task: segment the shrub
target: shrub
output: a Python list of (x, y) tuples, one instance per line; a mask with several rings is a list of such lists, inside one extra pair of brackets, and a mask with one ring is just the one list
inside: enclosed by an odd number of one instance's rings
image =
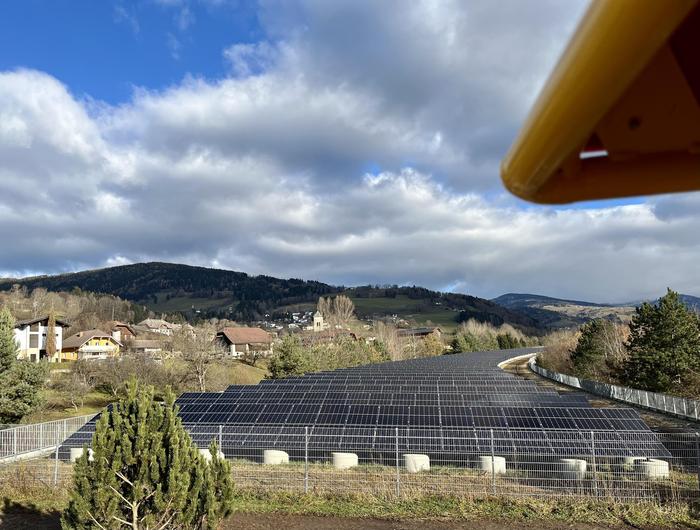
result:
[(221, 519), (231, 512), (233, 488), (229, 463), (220, 458), (215, 443), (210, 447), (211, 463), (207, 462), (183, 427), (174, 405), (174, 395), (168, 391), (164, 405), (155, 402), (153, 387), (142, 387), (134, 380), (129, 383), (126, 396), (99, 418), (92, 441), (92, 454), (85, 451), (75, 464), (74, 485), (69, 504), (61, 520), (63, 529), (113, 529), (129, 527), (134, 530), (163, 528), (195, 529), (204, 526), (210, 529), (216, 528)]

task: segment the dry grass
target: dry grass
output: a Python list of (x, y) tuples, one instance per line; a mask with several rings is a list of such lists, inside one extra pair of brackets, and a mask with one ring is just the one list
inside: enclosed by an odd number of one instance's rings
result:
[(570, 374), (574, 373), (574, 368), (571, 359), (571, 351), (576, 348), (580, 334), (580, 331), (566, 330), (559, 330), (551, 333), (542, 338), (542, 342), (545, 348), (537, 357), (537, 363), (544, 368), (562, 373)]
[[(581, 522), (615, 525), (625, 523), (637, 527), (667, 527), (700, 528), (691, 506), (670, 498), (664, 505), (657, 502), (620, 502), (605, 496), (606, 473), (603, 468), (599, 477), (600, 496), (577, 496), (575, 488), (569, 496), (558, 490), (556, 497), (543, 497), (548, 491), (542, 477), (536, 480), (514, 472), (496, 478), (499, 495), (492, 495), (491, 476), (470, 469), (441, 466), (433, 467), (430, 472), (409, 475), (402, 471), (400, 478), (400, 495), (396, 497), (396, 469), (389, 466), (365, 465), (342, 471), (325, 464), (310, 464), (309, 469), (309, 494), (304, 494), (304, 464), (300, 463), (272, 467), (236, 459), (233, 471), (237, 492), (235, 503), (236, 510), (248, 513), (269, 513), (401, 519), (420, 519), (544, 521)], [(71, 465), (59, 462), (59, 484), (53, 485), (55, 462), (46, 459), (0, 467), (0, 496), (6, 506), (25, 506), (36, 512), (57, 514), (66, 507), (71, 483)], [(696, 488), (696, 475), (676, 475), (672, 480), (683, 487)]]

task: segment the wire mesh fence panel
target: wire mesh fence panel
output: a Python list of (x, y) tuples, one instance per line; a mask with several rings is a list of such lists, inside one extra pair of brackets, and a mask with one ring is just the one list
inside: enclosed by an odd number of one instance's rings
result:
[(576, 496), (622, 500), (647, 500), (663, 502), (698, 498), (699, 487), (698, 476), (700, 453), (695, 434), (637, 433), (515, 430), (511, 429), (425, 429), (369, 427), (310, 427), (291, 430), (282, 426), (223, 431), (223, 451), (232, 461), (236, 484), (242, 488), (329, 493), (363, 493), (380, 496), (449, 495), (471, 496), (498, 495), (556, 497)]
[[(187, 426), (193, 439), (203, 452), (215, 441), (231, 464), (234, 481), (238, 489), (254, 492), (303, 492), (322, 494), (363, 494), (383, 498), (409, 498), (430, 495), (481, 497), (488, 495), (523, 497), (579, 498), (624, 501), (649, 501), (662, 504), (700, 499), (700, 436), (696, 433), (672, 433), (597, 431), (455, 428), (401, 428), (376, 425), (363, 427), (349, 426), (228, 425), (198, 424)], [(0, 461), (0, 481), (11, 483), (70, 486), (73, 465), (56, 451), (51, 456), (21, 461)]]
[(76, 432), (94, 417), (94, 414), (34, 424), (20, 425), (0, 425), (0, 459), (16, 456), (52, 448), (61, 443)]

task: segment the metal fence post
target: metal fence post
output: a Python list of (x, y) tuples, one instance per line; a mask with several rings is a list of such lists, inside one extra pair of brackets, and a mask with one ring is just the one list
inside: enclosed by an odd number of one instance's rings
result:
[(597, 476), (596, 455), (594, 433), (592, 430), (590, 433), (591, 440), (592, 456), (593, 485), (595, 496), (598, 497), (598, 480)]
[(13, 455), (17, 455), (17, 427), (14, 427), (13, 430)]
[(58, 482), (58, 478), (59, 456), (59, 446), (57, 443), (55, 450), (55, 454), (54, 475), (54, 486), (57, 486)]
[(491, 471), (492, 493), (494, 494), (496, 493), (495, 470), (495, 457), (494, 436), (493, 429), (490, 429), (490, 437), (491, 459)]
[(308, 426), (305, 426), (305, 449), (304, 460), (305, 464), (304, 471), (304, 494), (308, 493), (309, 464), (308, 458), (309, 436), (308, 430)]
[(695, 435), (695, 442), (696, 460), (697, 472), (698, 484), (698, 488), (700, 491), (700, 433), (696, 432)]
[(399, 451), (399, 431), (398, 426), (395, 430), (395, 452), (396, 474), (396, 495), (400, 496), (401, 492), (400, 485), (400, 474)]
[(223, 432), (222, 434), (223, 429), (223, 425), (219, 425), (218, 428), (218, 447), (219, 451), (223, 452), (223, 446), (222, 442)]

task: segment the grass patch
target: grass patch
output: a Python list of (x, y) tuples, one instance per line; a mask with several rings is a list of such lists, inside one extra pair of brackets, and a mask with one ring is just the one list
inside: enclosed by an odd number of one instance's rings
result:
[(45, 402), (42, 408), (26, 416), (22, 419), (22, 423), (36, 423), (63, 419), (78, 416), (97, 413), (110, 403), (116, 400), (114, 396), (95, 390), (86, 395), (83, 402), (83, 406), (76, 409), (64, 395), (57, 391), (46, 387), (42, 392)]
[(690, 506), (681, 504), (664, 506), (648, 503), (623, 503), (561, 499), (519, 499), (503, 497), (483, 497), (479, 498), (432, 496), (405, 499), (385, 498), (357, 494), (339, 495), (310, 495), (290, 493), (241, 493), (236, 496), (235, 510), (245, 513), (272, 513), (340, 517), (354, 517), (404, 520), (413, 519), (482, 520), (537, 521), (599, 524), (612, 526), (626, 524), (638, 527), (655, 527), (700, 528), (700, 523)]
[(393, 314), (410, 321), (414, 321), (419, 325), (425, 325), (430, 324), (439, 326), (443, 331), (452, 332), (459, 326), (456, 320), (458, 313), (450, 310), (444, 306), (426, 305), (426, 300), (415, 300), (403, 295), (399, 295), (394, 298), (384, 297), (362, 298), (351, 297), (359, 315), (389, 315)]
[[(307, 494), (296, 492), (266, 491), (238, 488), (234, 503), (235, 511), (250, 514), (288, 514), (313, 516), (367, 518), (396, 520), (499, 521), (543, 522), (573, 524), (587, 523), (605, 526), (629, 525), (638, 528), (700, 528), (697, 504), (673, 502), (662, 505), (650, 502), (626, 503), (603, 499), (515, 497), (503, 495), (495, 496), (484, 494), (447, 495), (406, 493), (397, 498), (393, 493), (379, 494), (330, 492)], [(59, 484), (53, 487), (54, 462), (46, 461), (28, 462), (0, 469), (0, 498), (7, 513), (35, 513), (57, 514), (64, 510), (68, 503), (71, 484), (71, 466), (62, 462), (58, 470)], [(240, 468), (234, 471), (234, 477), (241, 472)], [(278, 474), (278, 484), (283, 484)]]

